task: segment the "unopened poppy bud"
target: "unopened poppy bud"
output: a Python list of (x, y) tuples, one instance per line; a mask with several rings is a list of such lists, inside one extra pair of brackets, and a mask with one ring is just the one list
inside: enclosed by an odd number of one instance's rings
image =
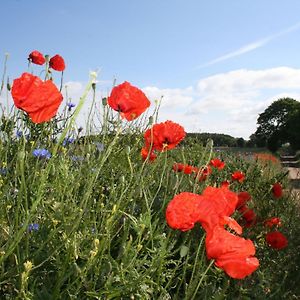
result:
[(7, 90), (10, 91), (11, 90), (11, 86), (9, 81), (9, 77), (7, 80)]
[(93, 91), (97, 90), (96, 89), (96, 83), (94, 82), (93, 81), (92, 86)]
[(154, 121), (154, 120), (153, 116), (150, 116), (149, 119), (149, 125), (152, 125)]
[(107, 104), (107, 99), (105, 96), (103, 99), (102, 97), (102, 102), (103, 106), (106, 106)]

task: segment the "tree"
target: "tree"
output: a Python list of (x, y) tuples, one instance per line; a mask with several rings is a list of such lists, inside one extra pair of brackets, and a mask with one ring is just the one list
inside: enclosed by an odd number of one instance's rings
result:
[(236, 142), (238, 147), (243, 148), (245, 145), (245, 140), (241, 137), (242, 138), (237, 138)]
[(300, 108), (293, 113), (287, 123), (286, 130), (289, 137), (289, 142), (292, 148), (296, 150), (299, 150), (300, 148)]
[(297, 147), (299, 138), (295, 129), (295, 128), (300, 126), (299, 124), (300, 102), (294, 99), (290, 98), (280, 98), (272, 103), (264, 112), (260, 114), (257, 121), (258, 127), (255, 133), (256, 140), (261, 144), (265, 144), (270, 150), (275, 151), (279, 148), (281, 144), (288, 142), (295, 147)]

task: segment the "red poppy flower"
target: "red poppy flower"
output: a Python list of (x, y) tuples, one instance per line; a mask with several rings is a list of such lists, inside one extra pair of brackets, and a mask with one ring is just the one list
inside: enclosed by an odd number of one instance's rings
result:
[(257, 219), (257, 217), (254, 211), (246, 206), (246, 204), (238, 209), (241, 214), (242, 212), (242, 216), (245, 222), (245, 227), (249, 227), (255, 224)]
[(174, 171), (178, 172), (182, 172), (184, 169), (185, 165), (181, 163), (175, 163), (172, 168)]
[(281, 223), (281, 219), (277, 217), (272, 217), (274, 218), (271, 218), (265, 221), (264, 224), (266, 227), (270, 227), (270, 228), (274, 226), (279, 226), (283, 225)]
[(166, 219), (169, 226), (174, 229), (178, 229), (182, 231), (186, 231), (192, 229), (200, 217), (201, 211), (199, 207), (202, 196), (195, 194), (187, 192), (183, 192), (175, 196), (169, 203), (167, 207), (166, 214)]
[(267, 243), (273, 248), (279, 250), (284, 248), (287, 247), (288, 243), (288, 241), (287, 239), (281, 232), (277, 231), (272, 231), (274, 232), (267, 233), (266, 238)]
[(63, 97), (55, 85), (51, 80), (43, 81), (38, 77), (28, 73), (23, 73), (21, 77), (13, 81), (12, 92), (12, 96), (15, 104), (17, 108), (21, 109), (28, 113), (29, 116), (34, 123), (40, 123), (49, 121), (52, 117), (56, 115), (59, 106), (62, 101)]
[(251, 195), (247, 192), (245, 191), (241, 191), (243, 192), (238, 193), (238, 199), (239, 199), (237, 204), (237, 208), (239, 208), (243, 206), (251, 199)]
[[(142, 159), (145, 160), (146, 160), (146, 159), (148, 156), (149, 151), (145, 148), (142, 148), (141, 153)], [(154, 161), (157, 157), (155, 153), (152, 152), (154, 151), (152, 151), (149, 156), (149, 160), (152, 161)]]
[(225, 167), (225, 162), (224, 162), (217, 158), (215, 158), (210, 161), (210, 165), (213, 166), (213, 167), (218, 169), (221, 170)]
[[(199, 201), (198, 207), (200, 210), (197, 221), (200, 222), (205, 231), (209, 232), (211, 230), (216, 226), (220, 226), (220, 222), (225, 225), (224, 219), (232, 214), (235, 210), (236, 204), (238, 200), (237, 195), (233, 192), (226, 188), (216, 188), (208, 186), (205, 189), (202, 194), (202, 198)], [(226, 224), (230, 226), (227, 222)]]
[(149, 148), (152, 144), (152, 149), (160, 151), (169, 150), (175, 148), (177, 144), (178, 144), (183, 140), (186, 135), (182, 126), (178, 124), (168, 120), (168, 121), (162, 123), (156, 124), (150, 129), (146, 130), (144, 136), (146, 147)]
[(230, 182), (226, 180), (222, 182), (221, 183), (221, 187), (224, 187), (229, 188), (230, 184)]
[(242, 234), (242, 227), (237, 223), (235, 219), (232, 218), (227, 216), (222, 216), (224, 217), (220, 217), (220, 220), (219, 225), (223, 226), (226, 225), (231, 229), (235, 231), (238, 234)]
[(127, 119), (125, 120), (132, 121), (138, 117), (150, 106), (150, 102), (146, 96), (141, 90), (136, 87), (132, 86), (130, 83), (125, 81), (125, 82), (113, 88), (109, 97), (108, 98), (108, 103), (110, 107), (116, 111), (120, 112), (121, 117)]
[(273, 196), (276, 198), (280, 198), (281, 196), (282, 198), (283, 192), (281, 184), (277, 182), (277, 183), (274, 184), (272, 188)]
[(200, 169), (200, 174), (198, 176), (200, 175), (199, 179), (200, 183), (201, 181), (205, 181), (207, 178), (212, 172), (211, 167), (207, 165), (208, 166), (204, 166), (206, 167)]
[(206, 228), (205, 224), (210, 225), (207, 227), (211, 227), (219, 224), (220, 217), (228, 216), (232, 215), (235, 210), (237, 202), (238, 202), (238, 198), (236, 194), (225, 187), (217, 188), (209, 186), (204, 189), (202, 195), (204, 198), (201, 203), (201, 210), (202, 212), (201, 217), (199, 220), (204, 228)]
[(253, 243), (251, 240), (247, 240), (241, 237), (235, 235), (231, 233), (226, 230), (221, 226), (216, 226), (213, 230), (208, 233), (205, 241), (206, 247), (206, 251), (208, 259), (214, 258), (216, 266), (223, 269), (230, 277), (237, 279), (242, 279), (247, 276), (254, 272), (259, 266), (259, 262), (257, 258), (253, 257), (255, 254), (255, 248)]
[(50, 59), (49, 63), (49, 67), (57, 71), (64, 71), (65, 69), (65, 62), (63, 58), (59, 55), (58, 54), (54, 56)]
[(28, 60), (35, 64), (39, 65), (43, 65), (45, 62), (45, 58), (43, 54), (38, 51), (34, 50), (36, 51), (32, 51), (29, 55)]
[(192, 170), (193, 167), (189, 165), (185, 165), (184, 168), (183, 172), (186, 174), (191, 174), (193, 169)]
[(166, 216), (167, 221), (170, 227), (184, 231), (191, 229), (196, 222), (200, 222), (207, 234), (205, 244), (208, 259), (214, 258), (216, 266), (223, 269), (231, 278), (241, 279), (249, 275), (257, 269), (259, 265), (258, 259), (254, 257), (255, 249), (253, 242), (240, 237), (233, 234), (224, 229), (224, 224), (239, 234), (242, 234), (242, 228), (235, 220), (229, 217), (234, 211), (238, 202), (238, 198), (236, 194), (225, 187), (221, 188), (215, 188), (208, 186), (201, 195), (186, 192), (178, 195), (173, 198), (167, 207)]
[(231, 178), (232, 176), (232, 180), (237, 181), (239, 181), (241, 184), (244, 180), (245, 179), (245, 175), (240, 171), (236, 171), (232, 174)]
[(197, 167), (193, 167), (192, 165), (192, 172), (197, 174), (199, 170), (199, 168)]

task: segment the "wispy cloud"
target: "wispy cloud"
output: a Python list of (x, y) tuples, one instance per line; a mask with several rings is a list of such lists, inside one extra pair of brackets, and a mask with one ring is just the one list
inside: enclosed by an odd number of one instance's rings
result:
[(227, 60), (231, 58), (236, 57), (254, 50), (262, 47), (272, 41), (291, 32), (295, 31), (300, 29), (300, 22), (299, 22), (288, 28), (266, 37), (246, 45), (236, 50), (221, 56), (197, 67), (198, 68), (202, 68)]

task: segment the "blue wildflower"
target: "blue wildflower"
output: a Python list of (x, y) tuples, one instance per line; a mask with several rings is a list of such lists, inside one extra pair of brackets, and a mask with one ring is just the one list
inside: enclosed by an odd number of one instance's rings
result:
[(64, 146), (65, 146), (74, 142), (76, 140), (74, 138), (68, 137), (66, 138), (65, 138), (62, 144)]
[(69, 102), (67, 103), (68, 109), (68, 111), (71, 111), (72, 109), (73, 108), (77, 105), (71, 102)]
[(46, 149), (36, 149), (34, 150), (33, 151), (33, 155), (38, 158), (45, 158), (50, 159), (51, 157), (51, 153)]
[(4, 177), (7, 173), (7, 169), (3, 167), (1, 167), (0, 170), (0, 175), (4, 175)]
[(94, 144), (95, 144), (98, 151), (101, 152), (104, 150), (104, 144), (99, 142), (95, 142)]
[(37, 231), (39, 230), (39, 224), (37, 223), (31, 223), (33, 224), (29, 224), (28, 227), (28, 232)]
[(21, 138), (23, 134), (23, 132), (19, 130), (17, 130), (16, 134), (17, 138)]

